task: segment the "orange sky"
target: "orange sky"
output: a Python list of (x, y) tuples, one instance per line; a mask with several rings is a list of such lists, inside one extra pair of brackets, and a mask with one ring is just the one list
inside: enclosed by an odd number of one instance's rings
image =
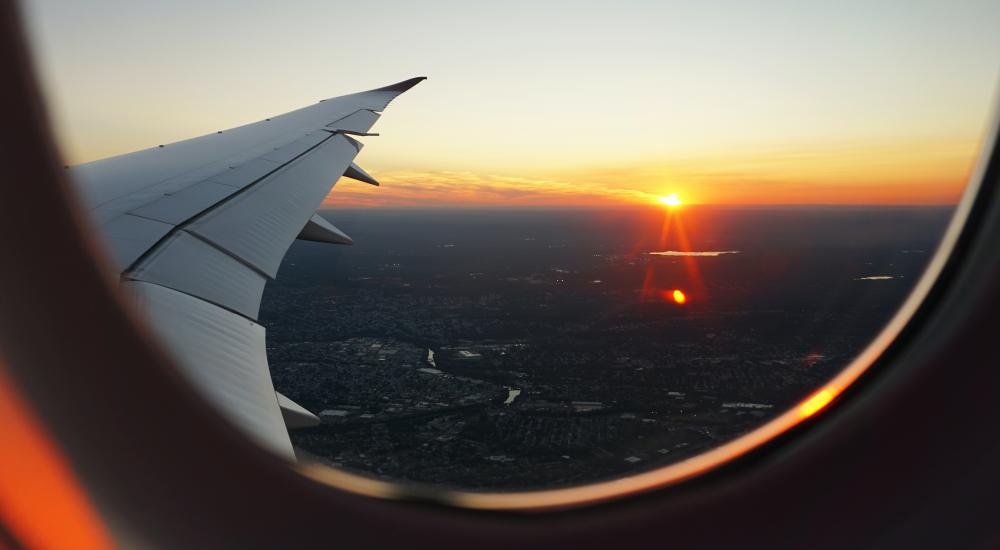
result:
[(664, 160), (643, 165), (581, 168), (534, 177), (464, 171), (412, 171), (400, 170), (372, 171), (383, 186), (373, 187), (344, 178), (325, 201), (327, 207), (484, 206), (574, 206), (591, 207), (632, 204), (657, 204), (659, 197), (675, 192), (686, 204), (953, 204), (958, 201), (978, 156), (978, 141), (950, 143), (926, 142), (888, 144), (864, 144), (779, 150), (744, 151), (735, 154)]
[(67, 164), (75, 164), (214, 132), (314, 103), (317, 99), (373, 88), (422, 74), (430, 78), (396, 100), (378, 122), (357, 162), (385, 184), (378, 190), (345, 180), (328, 197), (328, 206), (591, 206), (656, 203), (656, 197), (676, 192), (686, 203), (809, 204), (954, 204), (973, 165), (995, 103), (1000, 69), (1000, 1), (846, 0), (835, 2), (657, 2), (637, 0), (509, 1), (500, 3), (380, 0), (357, 3), (249, 0), (230, 3), (34, 0), (24, 5), (53, 120)]

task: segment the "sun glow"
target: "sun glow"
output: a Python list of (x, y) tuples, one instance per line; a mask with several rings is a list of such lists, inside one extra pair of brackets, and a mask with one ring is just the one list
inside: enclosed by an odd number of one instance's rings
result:
[(661, 196), (658, 200), (662, 203), (670, 207), (674, 207), (678, 206), (682, 204), (676, 193), (672, 193), (666, 196)]

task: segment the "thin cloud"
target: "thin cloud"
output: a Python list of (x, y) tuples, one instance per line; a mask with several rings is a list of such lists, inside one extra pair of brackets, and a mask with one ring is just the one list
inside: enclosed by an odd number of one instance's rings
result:
[(342, 180), (324, 202), (324, 206), (467, 206), (471, 205), (492, 206), (582, 206), (606, 203), (649, 203), (655, 199), (655, 195), (632, 189), (606, 186), (592, 183), (543, 178), (538, 179), (457, 171), (429, 171), (425, 172), (397, 171), (376, 174), (382, 187), (371, 187), (348, 180)]

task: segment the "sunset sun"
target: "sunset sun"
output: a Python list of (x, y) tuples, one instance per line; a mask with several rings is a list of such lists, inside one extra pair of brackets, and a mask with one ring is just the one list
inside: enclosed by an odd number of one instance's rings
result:
[(659, 201), (664, 204), (670, 207), (674, 207), (678, 206), (682, 204), (676, 193), (671, 193), (671, 194), (664, 196), (659, 197)]

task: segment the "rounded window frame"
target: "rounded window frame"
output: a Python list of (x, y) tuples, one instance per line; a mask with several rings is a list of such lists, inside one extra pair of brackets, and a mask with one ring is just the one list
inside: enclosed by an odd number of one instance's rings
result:
[(900, 307), (882, 329), (860, 353), (833, 378), (783, 413), (735, 439), (681, 461), (636, 474), (571, 487), (522, 491), (473, 491), (440, 487), (435, 485), (381, 480), (319, 464), (297, 464), (292, 467), (306, 477), (343, 491), (380, 499), (429, 502), (448, 507), (492, 511), (533, 512), (556, 511), (596, 505), (650, 492), (679, 486), (788, 442), (801, 432), (812, 427), (848, 401), (863, 393), (871, 379), (889, 367), (897, 348), (904, 347), (934, 307), (932, 298), (946, 284), (945, 275), (961, 262), (959, 243), (976, 229), (976, 209), (982, 210), (989, 171), (1000, 155), (1000, 111), (995, 110), (987, 126), (972, 170), (945, 231), (930, 261)]

